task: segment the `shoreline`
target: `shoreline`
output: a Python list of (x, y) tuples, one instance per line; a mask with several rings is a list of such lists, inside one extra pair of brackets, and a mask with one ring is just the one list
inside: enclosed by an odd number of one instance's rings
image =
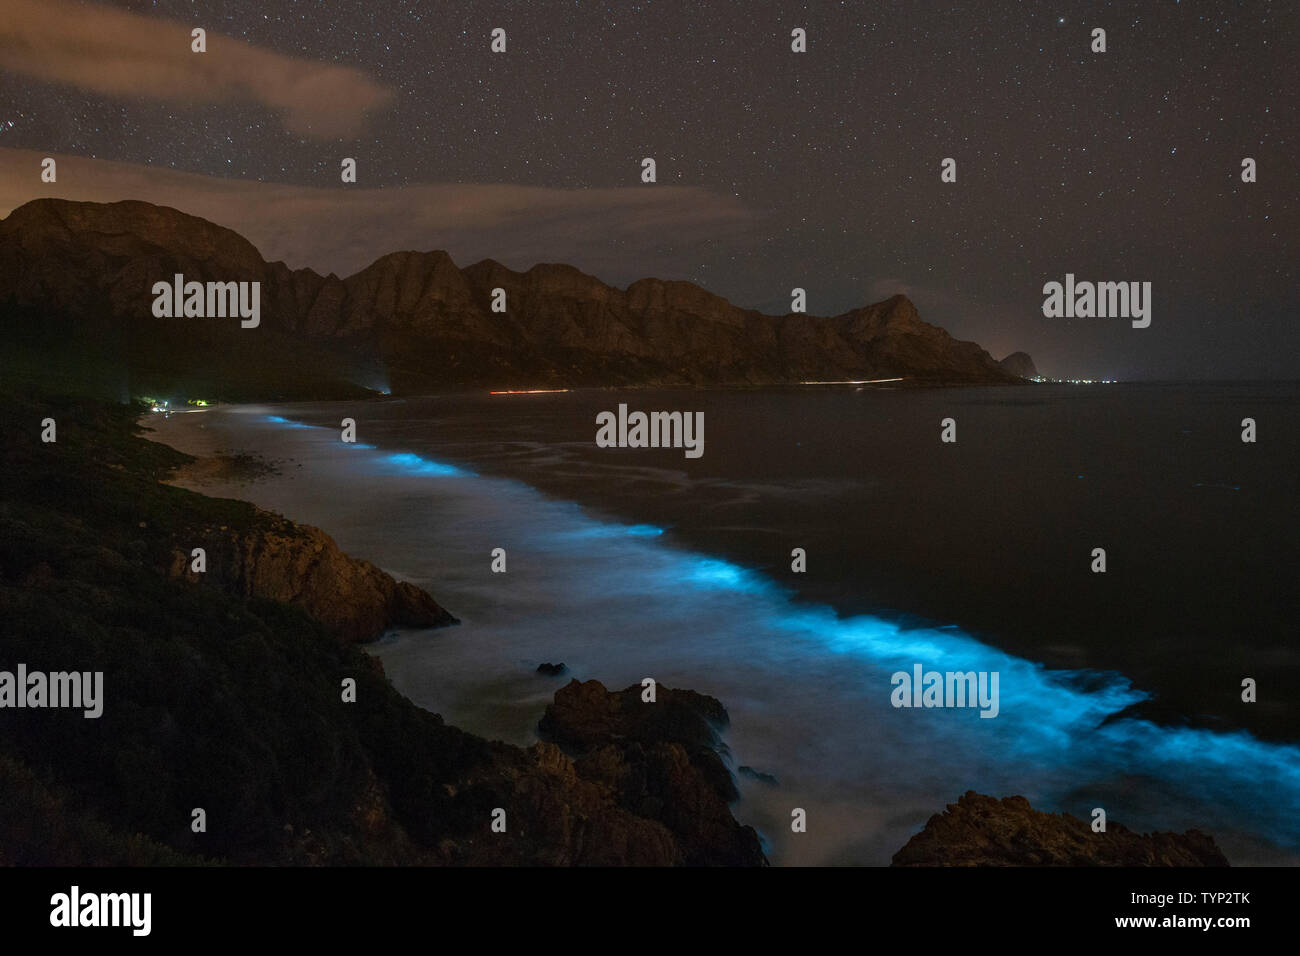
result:
[[(386, 642), (382, 645), (377, 647), (371, 646), (388, 665), (390, 659), (394, 665), (398, 665), (398, 669), (390, 672), (396, 686), (409, 697), (424, 706), (429, 706), (420, 700), (420, 688), (419, 667), (416, 663), (421, 655), (422, 648), (418, 646), (418, 642), (413, 642), (408, 639), (399, 637), (395, 642)], [(681, 676), (674, 677), (673, 682), (675, 686), (693, 687), (699, 685), (701, 676), (705, 671), (698, 671), (694, 679), (688, 674)], [(770, 765), (764, 766), (763, 761), (748, 759), (738, 743), (736, 748), (737, 758), (737, 763), (751, 763), (761, 771), (770, 769)], [(743, 781), (741, 783), (742, 793), (746, 801), (754, 798), (756, 794), (760, 799), (762, 795), (758, 787)], [(709, 687), (703, 687), (700, 689), (716, 694), (724, 701), (733, 712), (733, 716), (738, 712), (726, 692)], [(528, 686), (527, 682), (517, 686), (517, 683), (508, 682), (499, 688), (492, 700), (497, 700), (501, 691), (508, 693), (516, 692), (509, 689), (513, 687), (524, 687)], [(446, 591), (441, 585), (433, 584), (429, 589), (443, 598)], [(503, 482), (510, 483), (513, 479), (488, 478), (482, 480), (491, 482), (499, 487)], [(411, 675), (403, 675), (403, 667), (412, 666), (416, 668), (414, 672), (414, 686), (411, 682)], [(448, 605), (453, 612), (460, 614), (461, 610), (454, 598), (448, 600)], [(473, 615), (465, 615), (468, 629), (472, 631), (476, 623)], [(362, 554), (368, 553), (345, 544), (345, 549), (353, 553)], [(1003, 788), (1003, 792), (1021, 792), (1021, 788), (1012, 786)], [(598, 678), (602, 676), (600, 668), (590, 670), (591, 676)], [(312, 436), (310, 432), (302, 432), (300, 427), (294, 431), (300, 435)], [(1030, 798), (1036, 807), (1042, 803), (1041, 798)], [(377, 458), (383, 455), (383, 449), (373, 449)], [(744, 810), (746, 805), (742, 803), (740, 812), (741, 816), (747, 819)], [(612, 680), (612, 686), (619, 686), (621, 680), (616, 679)], [(1145, 821), (1139, 820), (1139, 828), (1146, 828)], [(952, 799), (951, 793), (937, 805)], [(532, 720), (536, 721), (536, 710), (532, 709)], [(967, 788), (966, 784), (959, 784), (959, 791)], [(463, 725), (463, 721), (453, 718), (453, 722)], [(333, 533), (334, 529), (328, 524), (323, 525)], [(1126, 814), (1119, 816), (1120, 820), (1131, 816)], [(294, 475), (284, 480), (294, 481)], [(895, 848), (902, 845), (902, 841), (895, 844)], [(446, 713), (445, 708), (439, 707), (440, 711)], [(255, 406), (255, 408), (266, 408), (266, 406)], [(986, 788), (996, 792), (997, 788)], [(1214, 828), (1206, 825), (1207, 829), (1215, 830)], [(524, 709), (528, 710), (530, 705), (525, 705)], [(525, 726), (529, 721), (522, 721)], [(918, 825), (924, 821), (919, 819)], [(406, 687), (402, 686), (406, 680)], [(743, 706), (739, 711), (743, 713)], [(986, 789), (982, 785), (979, 789)], [(282, 409), (281, 405), (275, 408)], [(210, 447), (216, 447), (215, 443)], [(1156, 734), (1162, 731), (1156, 730)], [(931, 807), (937, 804), (932, 803)]]
[[(1248, 673), (1258, 659), (1274, 660), (1281, 645), (1278, 614), (1228, 615), (1211, 595), (1259, 592), (1246, 608), (1256, 608), (1279, 571), (1258, 557), (1226, 576), (1212, 555), (1228, 543), (1210, 540), (1228, 520), (1239, 526), (1269, 512), (1263, 488), (1223, 476), (1218, 458), (1203, 464), (1191, 496), (1153, 485), (1148, 493), (1164, 525), (1144, 531), (1150, 516), (1141, 508), (1111, 513), (1114, 496), (1134, 497), (1120, 478), (1129, 468), (1098, 461), (1089, 468), (1070, 448), (1054, 470), (1031, 456), (1009, 468), (1006, 456), (1026, 453), (1018, 435), (998, 435), (997, 406), (1009, 401), (1013, 415), (1039, 430), (1059, 427), (1045, 409), (1055, 398), (1076, 407), (1124, 405), (1142, 397), (1048, 385), (1028, 393), (967, 389), (894, 393), (881, 389), (754, 389), (752, 401), (800, 405), (878, 405), (886, 418), (919, 404), (933, 410), (934, 422), (955, 409), (963, 423), (963, 442), (1001, 442), (1006, 454), (972, 458), (966, 444), (952, 446), (977, 476), (964, 488), (925, 473), (914, 431), (897, 429), (855, 443), (869, 450), (848, 468), (821, 475), (815, 458), (827, 449), (799, 448), (787, 433), (773, 469), (744, 458), (734, 467), (711, 465), (717, 454), (747, 455), (734, 439), (764, 420), (733, 421), (735, 408), (752, 400), (709, 389), (671, 392), (675, 403), (692, 394), (727, 426), (708, 429), (710, 451), (697, 463), (627, 449), (588, 454), (594, 427), (571, 428), (574, 412), (597, 408), (619, 390), (539, 396), (493, 397), (452, 393), (428, 399), (389, 399), (369, 407), (359, 427), (389, 449), (465, 463), (488, 476), (515, 480), (601, 520), (650, 524), (662, 530), (662, 539), (767, 576), (810, 607), (830, 605), (845, 619), (865, 613), (917, 628), (954, 626), (1005, 652), (1057, 669), (1121, 673), (1149, 693), (1132, 713), (1163, 725), (1246, 730), (1263, 740), (1296, 744), (1297, 706), (1276, 700), (1246, 710), (1224, 699), (1218, 682), (1223, 665)], [(1141, 574), (1123, 567), (1125, 594), (1086, 576), (1068, 581), (1052, 569), (1062, 560), (1050, 537), (1072, 542), (1099, 534)], [(1165, 614), (1140, 584), (1167, 591), (1194, 575), (1210, 575), (1183, 611)], [(276, 408), (318, 426), (357, 407), (345, 402), (276, 404)], [(1149, 633), (1159, 642), (1180, 631), (1185, 652), (1151, 658), (1137, 651)], [(1266, 530), (1248, 541), (1248, 555), (1283, 554), (1291, 546)], [(788, 551), (794, 543), (810, 548), (815, 574), (790, 574)], [(404, 415), (440, 422), (434, 438), (402, 425)], [(1233, 392), (1221, 400), (1216, 389), (1202, 395), (1208, 403), (1255, 404), (1249, 393)], [(1223, 650), (1215, 641), (1226, 626), (1250, 636)], [(1007, 492), (999, 478), (1014, 468), (1030, 488)], [(1219, 662), (1190, 672), (1173, 664), (1186, 659)], [(869, 460), (882, 439), (881, 453), (894, 456), (879, 469)], [(1198, 526), (1182, 520), (1188, 508), (1210, 516)], [(1274, 679), (1300, 678), (1300, 665), (1290, 663)], [(988, 432), (972, 433), (968, 422), (984, 413)], [(828, 493), (820, 511), (799, 499)], [(1151, 563), (1167, 564), (1170, 551), (1177, 553), (1169, 572), (1151, 571)], [(849, 520), (842, 529), (825, 516), (843, 510)], [(854, 517), (868, 508), (880, 517)], [(932, 498), (935, 508), (912, 504)], [(1024, 588), (1010, 583), (1025, 574)]]

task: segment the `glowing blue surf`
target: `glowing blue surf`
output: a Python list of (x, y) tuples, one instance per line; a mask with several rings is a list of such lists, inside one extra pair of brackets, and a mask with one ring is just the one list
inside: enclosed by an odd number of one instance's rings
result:
[(989, 721), (979, 717), (977, 709), (939, 709), (923, 711), (937, 723), (955, 724), (979, 735), (979, 745), (994, 759), (1039, 767), (1067, 759), (1098, 778), (1155, 776), (1246, 830), (1254, 828), (1281, 847), (1300, 850), (1300, 746), (1264, 742), (1245, 731), (1224, 732), (1157, 725), (1149, 720), (1119, 716), (1125, 709), (1150, 697), (1119, 673), (1054, 670), (985, 645), (951, 625), (940, 628), (907, 628), (873, 615), (842, 617), (826, 606), (799, 607), (792, 600), (792, 593), (758, 573), (722, 560), (681, 553), (672, 575), (699, 588), (762, 595), (767, 599), (766, 627), (789, 639), (802, 640), (826, 653), (865, 659), (882, 673), (909, 672), (919, 662), (926, 670), (996, 672), (1000, 675), (999, 716)]
[[(474, 473), (449, 463), (434, 461), (412, 453), (391, 453), (382, 458), (386, 463), (407, 473), (433, 477), (457, 477), (472, 476)], [(295, 421), (276, 415), (266, 415), (265, 421), (287, 428), (296, 429), (321, 429), (321, 426), (315, 426)], [(377, 446), (363, 443), (347, 442), (344, 447), (363, 450), (377, 450)]]
[[(873, 615), (841, 616), (829, 607), (798, 602), (793, 592), (766, 575), (728, 560), (675, 547), (658, 526), (595, 520), (572, 502), (553, 501), (520, 481), (480, 476), (462, 466), (409, 452), (376, 452), (357, 459), (376, 476), (467, 480), (438, 484), (438, 495), (463, 495), (467, 529), (491, 518), (511, 550), (511, 589), (493, 590), (487, 606), (501, 606), (515, 631), (569, 632), (586, 659), (584, 676), (628, 681), (677, 667), (681, 686), (695, 686), (721, 697), (733, 715), (729, 740), (753, 747), (744, 733), (775, 706), (809, 756), (773, 747), (764, 769), (799, 780), (823, 771), (835, 778), (823, 786), (837, 800), (840, 775), (928, 774), (921, 783), (889, 777), (882, 789), (910, 787), (950, 800), (966, 789), (1024, 794), (1042, 810), (1104, 806), (1111, 817), (1136, 828), (1183, 829), (1194, 824), (1220, 837), (1226, 831), (1300, 853), (1300, 746), (1263, 742), (1249, 734), (1163, 726), (1121, 714), (1149, 696), (1120, 674), (1049, 669), (980, 642), (956, 626), (910, 627)], [(999, 673), (999, 716), (983, 719), (976, 708), (892, 709), (890, 675), (918, 664), (926, 670)], [(532, 579), (538, 576), (540, 626), (516, 610)], [(475, 662), (487, 649), (479, 644), (464, 653)], [(481, 576), (472, 579), (474, 589), (493, 587)], [(424, 653), (451, 654), (434, 643)], [(797, 724), (809, 714), (824, 723)], [(309, 428), (272, 417), (274, 424)], [(486, 554), (476, 543), (466, 553)]]
[(266, 421), (289, 428), (298, 429), (307, 429), (316, 427), (302, 423), (297, 422), (275, 415), (267, 415)]
[(473, 473), (452, 464), (436, 461), (411, 453), (393, 453), (382, 456), (381, 460), (385, 463), (409, 474), (431, 477), (463, 477), (472, 475)]
[[(642, 551), (634, 563), (650, 570), (641, 572), (649, 579), (627, 590), (683, 595), (683, 587), (699, 594), (746, 598), (756, 644), (765, 637), (793, 649), (793, 656), (841, 655), (859, 661), (876, 673), (876, 694), (889, 694), (888, 675), (922, 664), (925, 670), (995, 672), (1000, 674), (999, 715), (993, 719), (980, 718), (976, 709), (928, 709), (914, 714), (895, 710), (901, 719), (920, 718), (940, 739), (965, 738), (963, 747), (980, 749), (993, 761), (1037, 768), (1069, 763), (1073, 782), (1091, 778), (1106, 782), (1156, 775), (1219, 819), (1191, 818), (1191, 824), (1213, 829), (1227, 824), (1259, 833), (1282, 848), (1300, 849), (1295, 820), (1300, 817), (1300, 747), (1264, 742), (1243, 731), (1229, 733), (1164, 726), (1119, 714), (1150, 696), (1114, 672), (1053, 670), (986, 645), (952, 625), (929, 628), (906, 627), (873, 615), (842, 617), (829, 607), (797, 604), (792, 592), (761, 573), (723, 559), (679, 550), (657, 542), (623, 541), (623, 547)], [(1097, 802), (1110, 790), (1114, 784), (1099, 786)]]

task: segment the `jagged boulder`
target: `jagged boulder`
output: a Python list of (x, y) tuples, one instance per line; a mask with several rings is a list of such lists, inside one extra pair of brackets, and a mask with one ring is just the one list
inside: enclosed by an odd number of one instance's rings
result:
[(761, 865), (765, 862), (756, 832), (733, 819), (728, 804), (739, 797), (735, 784), (720, 755), (720, 730), (727, 725), (726, 711), (717, 699), (696, 692), (657, 686), (655, 702), (643, 702), (641, 684), (611, 693), (599, 681), (572, 681), (558, 692), (538, 726), (543, 739), (559, 746), (572, 760), (575, 777), (612, 793), (621, 809), (662, 824), (680, 845), (683, 862), (689, 865)]
[(439, 627), (459, 622), (424, 591), (406, 582), (399, 582), (371, 563), (342, 553), (329, 535), (313, 526), (294, 524), (263, 512), (258, 527), (247, 528), (210, 527), (191, 537), (203, 543), (207, 569), (201, 573), (193, 572), (190, 552), (174, 551), (167, 575), (203, 586), (215, 586), (234, 596), (264, 598), (299, 606), (346, 643), (374, 640), (387, 627)]
[(892, 866), (1143, 866), (1220, 867), (1230, 865), (1211, 837), (1195, 829), (1180, 834), (1169, 832), (1138, 834), (1113, 821), (1108, 821), (1105, 832), (1094, 832), (1089, 823), (1067, 814), (1050, 814), (1034, 810), (1023, 796), (996, 798), (969, 791), (943, 812), (932, 816), (924, 828), (893, 856)]

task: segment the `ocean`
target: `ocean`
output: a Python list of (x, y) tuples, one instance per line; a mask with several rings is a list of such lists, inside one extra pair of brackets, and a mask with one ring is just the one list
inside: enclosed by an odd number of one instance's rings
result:
[[(1233, 864), (1300, 863), (1300, 648), (1298, 641), (1300, 386), (1273, 384), (1049, 386), (920, 390), (843, 386), (768, 389), (582, 390), (551, 394), (465, 394), (368, 402), (229, 407), (147, 419), (158, 439), (190, 452), (254, 452), (278, 463), (278, 473), (251, 483), (200, 486), (324, 528), (346, 550), (426, 589), (464, 623), (438, 631), (399, 631), (370, 646), (401, 693), (467, 730), (526, 746), (560, 679), (537, 675), (539, 662), (565, 662), (572, 676), (620, 688), (647, 678), (717, 696), (729, 710), (728, 761), (766, 776), (740, 774), (736, 818), (757, 828), (775, 865), (884, 864), (928, 819), (967, 790), (1027, 797), (1036, 808), (1091, 819), (1094, 808), (1135, 830), (1200, 828), (1214, 835)], [(703, 413), (703, 455), (690, 458), (682, 448), (598, 448), (596, 415), (628, 409)], [(974, 707), (895, 707), (893, 674), (923, 671), (997, 673), (1000, 702), (991, 720)], [(790, 832), (793, 809), (807, 811), (807, 833)], [(340, 441), (342, 419), (355, 419), (357, 443)], [(1243, 418), (1256, 421), (1257, 441), (1241, 441)], [(506, 572), (492, 571), (494, 549), (505, 550)], [(1255, 681), (1257, 701), (1242, 701), (1244, 679)], [(803, 549), (806, 571), (792, 571), (794, 549)], [(1096, 548), (1105, 549), (1106, 572), (1095, 574)], [(940, 441), (946, 418), (957, 441)]]

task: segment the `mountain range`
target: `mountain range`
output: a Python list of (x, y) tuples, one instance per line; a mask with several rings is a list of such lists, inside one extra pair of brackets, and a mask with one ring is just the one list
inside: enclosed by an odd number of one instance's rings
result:
[[(346, 279), (266, 261), (239, 233), (171, 208), (138, 201), (93, 203), (41, 198), (22, 205), (0, 223), (0, 320), (17, 356), (5, 371), (48, 377), (61, 362), (64, 375), (100, 379), (119, 396), (180, 393), (227, 400), (332, 397), (370, 389), (410, 394), (462, 387), (506, 388), (653, 385), (766, 385), (901, 377), (906, 385), (1011, 384), (1023, 381), (980, 347), (921, 320), (915, 306), (901, 294), (836, 316), (770, 315), (738, 307), (690, 282), (645, 278), (621, 290), (566, 264), (540, 264), (520, 273), (490, 259), (460, 269), (445, 251), (393, 251)], [(153, 286), (180, 273), (190, 282), (259, 282), (261, 322), (256, 328), (241, 328), (237, 318), (155, 318)], [(504, 290), (505, 311), (493, 311), (496, 290)]]

